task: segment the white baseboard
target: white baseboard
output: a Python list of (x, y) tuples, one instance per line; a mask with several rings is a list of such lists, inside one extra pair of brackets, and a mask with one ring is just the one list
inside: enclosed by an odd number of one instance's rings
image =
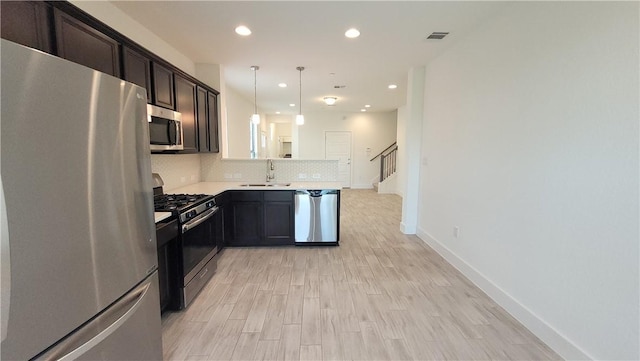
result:
[(371, 184), (352, 184), (351, 189), (373, 189), (373, 185)]
[(416, 227), (413, 225), (408, 225), (403, 222), (401, 222), (400, 225), (400, 231), (404, 234), (416, 234)]
[(567, 360), (594, 360), (587, 353), (558, 331), (542, 319), (538, 317), (535, 313), (503, 290), (471, 265), (466, 262), (433, 237), (422, 228), (418, 228), (417, 236), (433, 249), (483, 291), (498, 304), (502, 307), (563, 358)]

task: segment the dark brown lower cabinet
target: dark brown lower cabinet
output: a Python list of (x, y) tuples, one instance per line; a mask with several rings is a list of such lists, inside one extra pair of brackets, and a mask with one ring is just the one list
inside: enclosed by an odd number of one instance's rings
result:
[(225, 242), (226, 246), (259, 246), (294, 245), (294, 204), (292, 191), (253, 191), (230, 191), (229, 204), (225, 207), (228, 211), (225, 220), (228, 230)]
[(295, 239), (294, 222), (294, 191), (264, 191), (264, 241), (266, 245), (289, 245), (294, 244)]
[(168, 309), (177, 307), (178, 297), (175, 291), (177, 290), (178, 274), (177, 264), (175, 261), (176, 254), (179, 254), (178, 249), (178, 224), (176, 219), (163, 221), (156, 224), (159, 287), (161, 308), (162, 311)]

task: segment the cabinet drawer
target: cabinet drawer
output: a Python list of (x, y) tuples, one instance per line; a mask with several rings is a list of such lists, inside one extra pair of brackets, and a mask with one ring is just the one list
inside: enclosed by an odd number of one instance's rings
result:
[(264, 200), (267, 201), (276, 201), (289, 202), (293, 202), (294, 198), (294, 192), (292, 191), (265, 191), (264, 194)]
[(262, 201), (262, 191), (235, 191), (231, 193), (231, 200), (234, 201)]

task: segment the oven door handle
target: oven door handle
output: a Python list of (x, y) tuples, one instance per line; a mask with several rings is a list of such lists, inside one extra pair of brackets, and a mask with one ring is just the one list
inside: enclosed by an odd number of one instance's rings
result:
[(195, 228), (196, 227), (210, 218), (218, 211), (218, 207), (214, 205), (214, 207), (204, 212), (197, 217), (182, 225), (182, 233), (185, 233), (191, 229)]

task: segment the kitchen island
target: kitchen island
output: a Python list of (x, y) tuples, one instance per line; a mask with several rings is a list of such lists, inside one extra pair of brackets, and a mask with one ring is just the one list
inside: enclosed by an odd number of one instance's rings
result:
[[(224, 223), (224, 246), (230, 247), (243, 246), (323, 245), (338, 245), (339, 237), (339, 197), (341, 186), (340, 182), (294, 182), (290, 183), (278, 182), (265, 183), (233, 182), (201, 182), (168, 191), (169, 194), (205, 194), (215, 196), (215, 201), (223, 215)], [(302, 201), (301, 193), (307, 194), (311, 192), (318, 195), (330, 193), (332, 195), (321, 202), (324, 208), (311, 217), (308, 200)], [(308, 224), (319, 218), (323, 214), (322, 224), (316, 227)], [(328, 213), (326, 207), (331, 197), (333, 211)], [(316, 230), (314, 237), (309, 238), (310, 229)], [(328, 238), (317, 237), (318, 234), (328, 234)], [(331, 222), (327, 223), (327, 217), (331, 217)], [(299, 222), (304, 219), (307, 225)]]

